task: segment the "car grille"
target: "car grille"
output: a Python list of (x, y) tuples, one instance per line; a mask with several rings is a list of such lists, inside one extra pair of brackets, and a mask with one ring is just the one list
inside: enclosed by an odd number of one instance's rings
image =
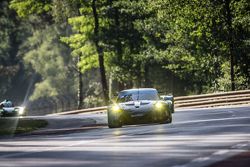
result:
[[(126, 103), (128, 104), (124, 104), (127, 106), (134, 106), (134, 103)], [(141, 102), (140, 105), (145, 105), (149, 104), (149, 102)]]

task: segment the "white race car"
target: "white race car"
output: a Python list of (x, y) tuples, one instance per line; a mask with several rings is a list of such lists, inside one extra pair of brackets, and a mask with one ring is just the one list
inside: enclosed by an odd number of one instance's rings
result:
[(9, 100), (4, 100), (4, 101), (0, 103), (0, 115), (1, 117), (12, 116), (20, 116), (24, 115), (24, 111), (25, 107), (14, 107), (13, 103)]

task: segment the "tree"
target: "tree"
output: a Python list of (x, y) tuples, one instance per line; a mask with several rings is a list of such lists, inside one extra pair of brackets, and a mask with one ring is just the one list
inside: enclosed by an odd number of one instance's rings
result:
[(67, 33), (67, 25), (59, 24), (55, 24), (52, 17), (48, 12), (51, 11), (52, 7), (51, 1), (35, 1), (31, 0), (23, 1), (17, 1), (13, 0), (10, 4), (10, 7), (16, 10), (19, 16), (31, 25), (30, 36), (24, 40), (19, 50), (19, 55), (22, 56), (25, 63), (28, 68), (31, 67), (40, 77), (39, 82), (35, 84), (35, 88), (31, 98), (33, 100), (43, 97), (60, 96), (75, 94), (75, 80), (70, 72), (70, 68), (72, 61), (68, 56), (70, 53), (69, 48), (64, 45), (60, 40), (60, 36), (61, 36)]
[[(90, 40), (92, 40), (94, 43), (98, 55), (98, 59), (101, 77), (101, 81), (103, 89), (104, 99), (107, 104), (108, 100), (108, 91), (106, 77), (106, 73), (104, 63), (104, 55), (102, 46), (100, 44), (100, 33), (99, 29), (100, 25), (100, 18), (98, 12), (97, 6), (100, 6), (101, 6), (103, 2), (98, 2), (98, 5), (96, 0), (92, 0), (91, 2), (85, 1), (87, 2), (70, 1), (56, 2), (57, 1), (52, 2), (48, 1), (40, 1), (28, 0), (20, 2), (15, 0), (13, 0), (10, 6), (15, 9), (19, 15), (19, 16), (24, 17), (34, 13), (38, 15), (42, 18), (51, 19), (52, 15), (50, 14), (51, 10), (55, 9), (56, 11), (56, 5), (59, 4), (63, 5), (64, 4), (68, 5), (69, 6), (65, 6), (66, 11), (65, 9), (63, 12), (68, 12), (67, 8), (78, 7), (77, 11), (78, 10), (82, 10), (82, 11), (86, 10), (81, 14), (85, 14), (90, 15), (89, 11), (87, 12), (88, 8), (92, 10), (92, 15), (93, 19), (94, 29), (93, 35)], [(67, 2), (71, 2), (75, 5), (69, 5), (69, 3)], [(31, 6), (31, 10), (26, 10), (24, 9), (30, 8)], [(63, 13), (63, 15), (68, 15), (64, 13)], [(80, 7), (83, 6), (83, 8)]]
[(108, 93), (108, 89), (106, 77), (106, 72), (104, 64), (104, 56), (103, 49), (100, 45), (100, 39), (99, 41), (100, 36), (99, 31), (99, 16), (97, 11), (97, 7), (96, 0), (92, 0), (92, 2), (91, 6), (94, 19), (94, 36), (93, 38), (98, 55), (98, 59), (100, 71), (102, 87), (103, 88), (104, 100), (107, 105), (108, 103), (108, 98), (109, 100)]
[[(77, 0), (45, 1), (23, 0), (25, 1), (12, 0), (10, 5), (21, 17), (33, 17), (33, 21), (39, 24), (33, 24), (33, 29), (36, 30), (52, 26), (57, 27), (63, 25), (67, 27), (67, 32), (61, 34), (53, 39), (59, 38), (71, 48), (72, 59), (77, 60), (77, 70), (80, 78), (89, 72), (99, 68), (100, 77), (105, 103), (108, 99), (108, 92), (107, 79), (116, 86), (110, 86), (113, 92), (121, 89), (135, 87), (155, 87), (169, 91), (173, 91), (172, 87), (178, 85), (180, 94), (198, 93), (202, 93), (233, 89), (243, 89), (249, 87), (249, 66), (247, 62), (249, 61), (249, 19), (250, 17), (248, 13), (249, 5), (246, 0), (225, 0), (221, 1), (207, 0), (202, 1), (192, 0), (188, 0), (184, 1), (180, 0), (156, 0), (152, 1), (148, 0), (93, 0), (81, 1)], [(81, 78), (78, 87), (82, 88)], [(78, 98), (82, 98), (80, 93)], [(72, 30), (68, 27), (71, 26)]]
[[(223, 78), (223, 72), (221, 67), (223, 63), (231, 59), (232, 60), (234, 52), (241, 53), (240, 50), (236, 49), (237, 45), (242, 46), (242, 32), (245, 33), (244, 40), (249, 39), (249, 35), (247, 38), (248, 31), (245, 27), (246, 22), (237, 26), (231, 25), (228, 16), (232, 15), (235, 18), (245, 18), (244, 22), (248, 16), (246, 11), (247, 7), (246, 1), (231, 1), (229, 12), (227, 1), (199, 1), (189, 0), (185, 2), (168, 0), (169, 1), (160, 1), (148, 2), (148, 7), (154, 13), (154, 17), (150, 17), (146, 20), (140, 21), (141, 29), (145, 32), (148, 42), (150, 42), (155, 49), (153, 49), (160, 60), (165, 61), (165, 67), (175, 73), (181, 78), (187, 81), (191, 87), (187, 89), (195, 88), (199, 93), (208, 91), (212, 89), (218, 90), (219, 87), (217, 79)], [(234, 83), (233, 61), (231, 61), (231, 83)], [(244, 58), (246, 53), (240, 54)], [(243, 9), (240, 13), (237, 8)], [(155, 42), (155, 38), (160, 42)], [(240, 69), (242, 65), (238, 64)], [(237, 29), (241, 28), (241, 32)], [(237, 36), (233, 34), (237, 32)], [(245, 45), (243, 48), (247, 48)], [(238, 56), (238, 62), (240, 57)]]
[[(24, 86), (19, 82), (18, 78), (22, 77), (26, 79), (28, 77), (24, 74), (23, 65), (20, 57), (18, 57), (18, 49), (24, 38), (29, 35), (29, 27), (20, 20), (17, 16), (14, 10), (9, 9), (9, 0), (4, 0), (0, 2), (0, 28), (1, 26), (0, 33), (0, 88), (0, 97), (14, 97), (11, 94), (12, 90), (18, 87)], [(16, 97), (17, 95), (19, 93), (16, 93)], [(23, 91), (18, 91), (21, 92)], [(21, 99), (16, 99), (19, 100)]]
[(69, 74), (69, 65), (71, 61), (68, 57), (69, 49), (60, 42), (59, 37), (62, 33), (60, 27), (51, 26), (47, 26), (44, 30), (34, 31), (33, 35), (26, 40), (22, 45), (20, 53), (23, 57), (25, 63), (28, 67), (30, 65), (35, 72), (41, 76), (41, 82), (36, 83), (34, 92), (30, 99), (34, 100), (43, 97), (47, 97), (73, 94), (75, 91), (75, 82), (74, 78), (70, 72)]
[(1, 9), (0, 14), (0, 28), (1, 26), (0, 33), (0, 39), (1, 37), (0, 46), (0, 86), (0, 94), (4, 94), (7, 90), (9, 86), (11, 81), (11, 77), (15, 76), (18, 70), (17, 61), (16, 62), (16, 57), (11, 54), (12, 49), (16, 51), (17, 49), (18, 48), (14, 48), (13, 43), (15, 39), (10, 37), (12, 36), (12, 35), (15, 31), (15, 25), (16, 23), (15, 18), (11, 18), (11, 15), (13, 15), (12, 10), (11, 12), (8, 8), (8, 1), (1, 1), (0, 4)]

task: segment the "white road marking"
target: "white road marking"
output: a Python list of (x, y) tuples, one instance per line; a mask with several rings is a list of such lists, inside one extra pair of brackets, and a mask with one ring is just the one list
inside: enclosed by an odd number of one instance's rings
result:
[(201, 162), (206, 161), (210, 159), (210, 157), (201, 157), (199, 158), (193, 159), (192, 162)]
[(213, 153), (213, 155), (221, 155), (225, 154), (229, 152), (229, 150), (220, 150), (218, 151)]
[(238, 144), (231, 147), (231, 148), (236, 149), (239, 148), (237, 149), (242, 148), (248, 146), (248, 144)]

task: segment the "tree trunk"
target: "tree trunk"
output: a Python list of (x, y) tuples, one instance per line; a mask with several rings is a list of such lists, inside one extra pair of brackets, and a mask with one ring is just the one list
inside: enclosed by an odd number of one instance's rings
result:
[[(119, 67), (121, 62), (122, 64), (122, 46), (120, 36), (120, 29), (119, 10), (115, 7), (111, 6), (113, 5), (113, 0), (107, 0), (107, 4), (108, 3), (110, 8), (112, 11), (112, 17), (111, 17), (114, 21), (115, 28), (113, 29), (114, 31), (114, 35), (113, 39), (115, 40), (115, 44), (114, 44), (117, 60), (117, 64)], [(117, 91), (117, 90), (118, 89), (118, 91), (125, 89), (124, 88), (124, 83), (123, 85), (122, 81), (115, 80), (111, 82), (117, 82), (118, 87), (115, 91)], [(113, 89), (115, 88), (113, 87), (112, 87)]]
[(96, 0), (92, 0), (92, 8), (94, 19), (94, 25), (95, 23), (94, 32), (94, 36), (95, 34), (94, 41), (97, 50), (98, 56), (99, 66), (101, 78), (101, 82), (103, 91), (104, 99), (105, 103), (108, 104), (108, 99), (109, 101), (108, 94), (108, 89), (106, 77), (106, 73), (104, 63), (104, 56), (102, 47), (99, 44), (99, 25), (98, 14), (96, 8)]
[(149, 68), (150, 64), (146, 63), (144, 66), (144, 87), (148, 88), (152, 87), (151, 84), (151, 82), (149, 76)]
[[(83, 79), (82, 81), (83, 77), (80, 69), (78, 69), (78, 107), (76, 108), (81, 109), (83, 106)], [(80, 61), (80, 56), (78, 56), (78, 61)]]
[(230, 68), (231, 84), (231, 90), (234, 91), (235, 89), (235, 79), (234, 64), (235, 66), (234, 60), (235, 56), (234, 55), (235, 51), (234, 53), (235, 48), (234, 48), (235, 46), (233, 29), (232, 28), (232, 16), (230, 6), (231, 0), (225, 0), (226, 19), (227, 24), (228, 28), (228, 35), (229, 41), (228, 39), (229, 45), (230, 62)]
[(114, 18), (115, 22), (115, 26), (116, 26), (115, 30), (116, 46), (116, 50), (118, 57), (118, 61), (120, 61), (121, 63), (122, 59), (122, 46), (121, 41), (119, 37), (120, 35), (119, 36), (120, 32), (119, 33), (120, 29), (120, 24), (119, 17), (119, 13), (118, 9), (115, 9), (115, 20)]

